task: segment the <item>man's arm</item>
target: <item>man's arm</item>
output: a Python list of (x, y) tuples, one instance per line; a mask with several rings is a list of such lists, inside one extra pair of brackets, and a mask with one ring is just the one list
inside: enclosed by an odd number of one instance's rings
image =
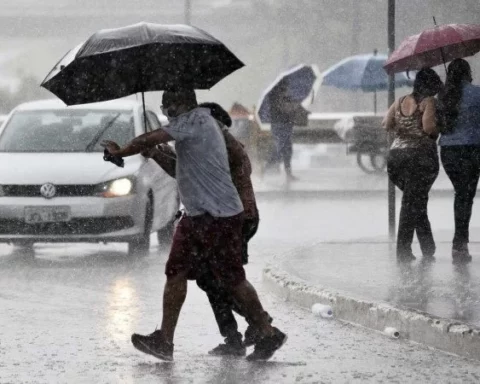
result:
[(225, 130), (222, 130), (224, 137), (226, 145), (228, 156), (229, 163), (231, 168), (237, 168), (243, 166), (244, 157), (246, 153), (242, 145), (232, 134)]
[(435, 101), (433, 97), (429, 97), (423, 101), (424, 109), (422, 118), (422, 122), (423, 130), (429, 135), (435, 137), (438, 135), (436, 116), (436, 108)]
[(125, 157), (132, 156), (138, 154), (147, 149), (155, 146), (161, 144), (166, 143), (173, 140), (173, 139), (167, 132), (160, 128), (154, 131), (143, 134), (139, 136), (134, 139), (128, 144), (124, 148), (120, 148), (113, 142), (108, 140), (103, 142), (102, 145), (104, 147), (108, 150), (110, 154), (120, 157)]
[(145, 157), (150, 158), (156, 162), (167, 174), (173, 178), (176, 178), (176, 154), (174, 150), (165, 144), (158, 147), (154, 147), (144, 151), (141, 154)]

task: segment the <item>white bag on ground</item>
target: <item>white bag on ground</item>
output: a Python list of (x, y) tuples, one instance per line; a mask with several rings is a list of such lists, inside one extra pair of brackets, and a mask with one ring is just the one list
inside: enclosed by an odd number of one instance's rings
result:
[(324, 305), (319, 303), (317, 303), (312, 306), (312, 313), (323, 318), (332, 318), (333, 316), (333, 312), (332, 308), (328, 305)]
[(401, 336), (400, 335), (399, 331), (395, 328), (391, 327), (388, 327), (384, 329), (384, 334), (392, 338), (397, 339)]

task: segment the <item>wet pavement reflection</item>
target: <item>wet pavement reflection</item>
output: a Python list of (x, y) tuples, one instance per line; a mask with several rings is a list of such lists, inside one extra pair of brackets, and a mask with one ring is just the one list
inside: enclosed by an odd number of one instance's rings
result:
[(480, 326), (480, 264), (477, 260), (480, 255), (480, 243), (472, 243), (470, 248), (474, 258), (472, 263), (466, 264), (453, 263), (451, 257), (451, 245), (447, 242), (439, 243), (435, 260), (423, 259), (420, 255), (416, 261), (408, 263), (398, 263), (392, 247), (385, 242), (368, 241), (351, 243), (346, 242), (322, 243), (300, 249), (284, 259), (282, 268), (311, 283), (334, 289), (348, 295), (366, 300), (382, 301), (426, 312), (444, 318), (449, 318)]
[[(0, 383), (48, 383), (57, 382), (80, 383), (229, 383), (406, 382), (440, 382), (446, 376), (453, 382), (479, 382), (480, 368), (477, 363), (442, 353), (404, 340), (394, 341), (374, 332), (332, 320), (321, 319), (268, 293), (261, 284), (262, 269), (273, 255), (286, 254), (298, 272), (318, 283), (338, 285), (362, 295), (377, 295), (384, 301), (394, 286), (397, 299), (402, 297), (397, 291), (410, 292), (419, 308), (449, 308), (443, 312), (475, 321), (478, 317), (479, 269), (475, 261), (464, 269), (454, 269), (448, 257), (447, 244), (441, 246), (437, 262), (430, 266), (415, 263), (402, 273), (389, 255), (388, 245), (381, 245), (386, 253), (378, 254), (378, 244), (351, 244), (347, 240), (359, 232), (365, 236), (379, 234), (382, 211), (375, 213), (376, 200), (369, 200), (363, 204), (358, 218), (351, 218), (355, 202), (345, 201), (334, 209), (335, 219), (328, 215), (332, 201), (278, 201), (261, 203), (262, 221), (259, 233), (252, 243), (251, 261), (247, 267), (247, 275), (258, 289), (265, 307), (274, 314), (274, 324), (287, 332), (290, 338), (285, 346), (267, 363), (249, 363), (242, 359), (225, 359), (209, 356), (206, 352), (222, 341), (206, 296), (191, 282), (179, 322), (175, 342), (175, 363), (164, 363), (136, 351), (129, 340), (132, 332), (151, 333), (161, 321), (164, 273), (167, 251), (154, 245), (146, 257), (128, 257), (126, 245), (68, 244), (37, 244), (32, 251), (0, 245)], [(340, 242), (326, 244), (310, 253), (311, 245), (323, 239), (334, 238), (335, 234), (343, 234)], [(360, 227), (364, 214), (372, 213), (372, 224)], [(353, 231), (347, 233), (345, 222), (353, 224)], [(240, 331), (246, 330), (245, 321), (239, 320)], [(479, 254), (480, 248), (472, 247), (472, 253)], [(312, 212), (323, 212), (322, 216), (313, 217)]]

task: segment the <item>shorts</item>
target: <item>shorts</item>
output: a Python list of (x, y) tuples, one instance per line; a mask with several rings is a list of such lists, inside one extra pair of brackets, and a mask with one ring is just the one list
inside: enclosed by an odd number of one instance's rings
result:
[(180, 273), (185, 273), (188, 279), (195, 280), (207, 271), (211, 271), (226, 287), (234, 287), (245, 280), (245, 273), (242, 262), (243, 246), (242, 228), (245, 215), (241, 214), (230, 217), (214, 217), (208, 214), (196, 216), (183, 216), (180, 220), (174, 234), (173, 241), (165, 272), (166, 276), (174, 276)]

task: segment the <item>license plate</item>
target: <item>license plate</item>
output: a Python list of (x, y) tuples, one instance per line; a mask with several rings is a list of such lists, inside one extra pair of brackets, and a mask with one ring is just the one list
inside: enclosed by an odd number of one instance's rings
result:
[(64, 222), (70, 220), (70, 207), (57, 206), (55, 207), (25, 207), (25, 222), (31, 224), (39, 223), (58, 222)]

